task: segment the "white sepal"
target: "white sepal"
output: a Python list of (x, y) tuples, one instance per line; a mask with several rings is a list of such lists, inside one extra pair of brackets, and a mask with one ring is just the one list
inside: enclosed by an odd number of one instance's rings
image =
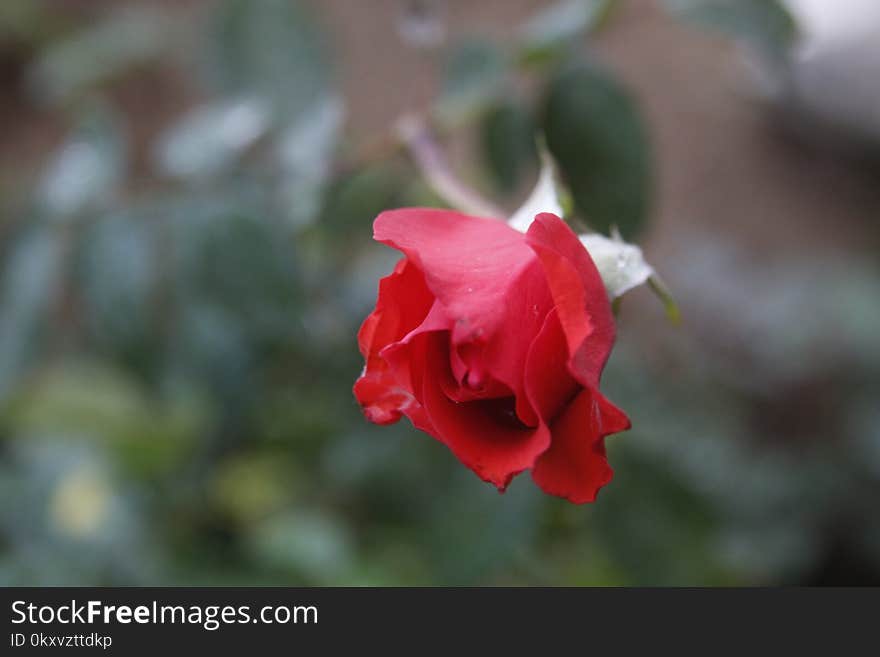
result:
[(581, 241), (594, 261), (611, 299), (616, 299), (632, 289), (647, 282), (655, 273), (653, 268), (645, 261), (642, 251), (638, 246), (624, 242), (616, 231), (609, 238), (597, 233), (583, 234), (579, 236)]
[[(651, 265), (646, 262), (640, 247), (625, 241), (614, 227), (610, 238), (598, 233), (581, 234), (579, 238), (593, 260), (602, 279), (610, 300), (615, 301), (632, 289), (646, 283), (662, 302), (670, 320), (677, 323), (679, 319), (679, 310), (670, 293)], [(564, 213), (557, 184), (554, 164), (548, 150), (540, 148), (542, 165), (537, 184), (527, 200), (509, 219), (509, 225), (520, 232), (526, 232), (537, 214), (544, 212), (552, 213), (562, 218)]]
[(537, 214), (548, 212), (563, 218), (563, 209), (561, 205), (556, 187), (554, 166), (548, 153), (542, 152), (542, 164), (537, 183), (531, 194), (521, 207), (511, 216), (508, 222), (510, 226), (521, 232), (526, 232)]

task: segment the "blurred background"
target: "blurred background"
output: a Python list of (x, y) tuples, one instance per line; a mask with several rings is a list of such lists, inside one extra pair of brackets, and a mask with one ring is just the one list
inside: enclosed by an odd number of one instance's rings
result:
[[(4, 585), (403, 585), (681, 585), (880, 584), (880, 38), (880, 6), (871, 0), (561, 0), (378, 0), (368, 3), (351, 0), (3, 0), (0, 7), (0, 581)], [(408, 426), (374, 427), (363, 420), (350, 389), (363, 364), (354, 337), (396, 255), (371, 241), (371, 219), (385, 207), (441, 204), (395, 133), (403, 114), (420, 116), (457, 175), (507, 212), (518, 207), (536, 177), (535, 133), (543, 133), (573, 196), (579, 224), (606, 231), (614, 224), (640, 246), (678, 299), (684, 322), (674, 327), (647, 289), (631, 292), (621, 307), (618, 344), (605, 374), (604, 389), (632, 418), (633, 430), (607, 441), (616, 477), (594, 505), (576, 506), (544, 495), (522, 474), (503, 496), (462, 467), (442, 445)]]

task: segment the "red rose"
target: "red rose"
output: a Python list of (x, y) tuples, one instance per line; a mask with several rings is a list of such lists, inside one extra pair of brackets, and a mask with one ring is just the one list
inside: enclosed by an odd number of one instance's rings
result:
[(471, 217), (451, 211), (413, 208), (382, 212), (374, 222), (374, 238), (404, 253), (393, 273), (381, 280), (376, 307), (362, 325), (357, 339), (367, 364), (353, 391), (367, 418), (376, 424), (391, 424), (405, 414), (415, 426), (444, 443), (462, 463), (503, 491), (515, 475), (530, 468), (535, 482), (546, 492), (577, 503), (590, 502), (613, 475), (605, 455), (604, 436), (630, 428), (629, 419), (599, 392), (600, 376), (613, 345), (615, 328), (607, 293), (590, 256), (573, 231), (554, 214), (539, 214), (525, 235), (499, 220)]

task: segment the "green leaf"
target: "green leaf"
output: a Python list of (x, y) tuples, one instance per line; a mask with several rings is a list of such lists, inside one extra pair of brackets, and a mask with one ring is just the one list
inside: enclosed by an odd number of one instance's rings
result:
[(387, 166), (372, 166), (339, 179), (330, 185), (317, 227), (324, 238), (334, 244), (334, 253), (339, 251), (338, 240), (353, 239), (360, 243), (369, 236), (371, 223), (379, 213), (391, 206), (400, 191), (401, 183), (395, 170)]
[(211, 489), (211, 496), (216, 507), (226, 516), (237, 523), (244, 524), (261, 520), (270, 514), (282, 510), (291, 500), (293, 473), (293, 464), (281, 455), (271, 452), (258, 451), (235, 456), (219, 464), (212, 476)]
[(519, 104), (509, 100), (503, 100), (490, 109), (484, 116), (480, 124), (480, 134), (483, 156), (496, 184), (501, 190), (509, 192), (514, 190), (527, 172), (536, 168), (537, 162), (537, 151), (535, 145), (536, 127), (528, 111)]
[(651, 188), (651, 154), (645, 128), (634, 101), (622, 87), (607, 74), (591, 66), (581, 65), (562, 72), (551, 81), (546, 91), (543, 122), (548, 147), (557, 162), (564, 181), (571, 190), (577, 211), (593, 229), (607, 233), (613, 225), (618, 226), (624, 237), (631, 239), (643, 227), (648, 213)]
[(526, 22), (522, 31), (522, 49), (521, 56), (527, 61), (541, 61), (551, 58), (580, 38), (598, 29), (604, 22), (614, 5), (616, 0), (561, 0), (543, 9)]
[(42, 226), (32, 229), (16, 241), (13, 249), (5, 258), (0, 296), (0, 398), (5, 397), (7, 393), (17, 385), (19, 376), (30, 363), (47, 331), (48, 319), (60, 286), (64, 259), (62, 245), (56, 232), (50, 228)]
[(159, 169), (165, 174), (181, 178), (202, 179), (211, 177), (228, 169), (268, 130), (271, 116), (267, 104), (256, 98), (240, 98), (210, 104), (195, 108), (167, 130), (159, 141), (155, 157)]
[(320, 31), (301, 3), (294, 0), (224, 0), (214, 13), (214, 20), (208, 44), (207, 61), (209, 79), (220, 92), (229, 96), (255, 95), (269, 98), (286, 111), (293, 112), (300, 110), (326, 91), (329, 72)]
[[(523, 477), (514, 481), (502, 496), (463, 470), (457, 471), (448, 480), (456, 485), (448, 485), (442, 492), (443, 503), (439, 498), (427, 510), (422, 550), (432, 559), (434, 568), (440, 582), (455, 585), (469, 583), (491, 584), (494, 577), (508, 569), (519, 553), (529, 550), (538, 538), (537, 523), (543, 500), (537, 488)], [(448, 512), (451, 506), (459, 510), (455, 515)]]
[(43, 209), (47, 211), (54, 220), (66, 220), (107, 204), (118, 191), (125, 174), (125, 144), (115, 117), (103, 110), (95, 110), (85, 116), (68, 139), (55, 154), (44, 172), (39, 186), (38, 199)]
[(16, 47), (31, 45), (38, 43), (47, 37), (53, 25), (51, 8), (44, 3), (33, 2), (33, 0), (6, 0), (0, 4), (0, 40), (9, 46)]
[(436, 111), (441, 122), (452, 123), (483, 111), (500, 92), (507, 70), (507, 60), (504, 54), (492, 44), (483, 40), (470, 40), (462, 43), (453, 50), (447, 62), (443, 84), (442, 97)]
[[(627, 486), (610, 486), (602, 492), (602, 502), (594, 506), (590, 521), (601, 541), (607, 544), (630, 581), (658, 585), (696, 581), (715, 581), (710, 579), (717, 555), (710, 547), (720, 515), (700, 493), (660, 464), (635, 451), (622, 445), (613, 452), (616, 477), (626, 476)], [(639, 518), (619, 514), (626, 508), (638, 508)], [(650, 504), (645, 496), (654, 495)]]
[(4, 420), (13, 435), (23, 440), (54, 442), (58, 440), (104, 445), (132, 474), (151, 475), (172, 468), (189, 454), (196, 438), (205, 427), (207, 409), (200, 397), (178, 390), (166, 400), (149, 397), (137, 381), (117, 369), (92, 361), (65, 362), (45, 371), (18, 392), (4, 410)]
[(339, 583), (352, 567), (355, 556), (352, 540), (347, 525), (334, 515), (326, 511), (312, 509), (308, 510), (294, 510), (268, 519), (256, 526), (248, 538), (247, 546), (259, 561), (269, 566), (296, 575), (310, 583), (322, 584)]
[(155, 236), (156, 225), (145, 221), (146, 217), (130, 213), (112, 215), (102, 218), (89, 227), (82, 240), (78, 270), (85, 328), (94, 345), (115, 355), (139, 358), (141, 362), (151, 360), (151, 352), (141, 353), (155, 340), (157, 288), (159, 277), (159, 261), (158, 241)]
[(796, 38), (798, 31), (796, 21), (783, 3), (776, 0), (665, 0), (670, 11), (687, 21), (724, 32), (730, 36), (744, 41), (774, 57), (784, 57)]
[(103, 450), (95, 446), (67, 440), (70, 436), (59, 435), (52, 441), (8, 441), (5, 446), (3, 463), (0, 467), (0, 490), (6, 499), (15, 499), (15, 504), (6, 504), (0, 514), (0, 530), (6, 543), (0, 562), (0, 579), (5, 584), (83, 585), (97, 581), (127, 581), (143, 584), (156, 579), (159, 535), (154, 524), (146, 531), (144, 497), (136, 494), (133, 486), (117, 475)]
[(276, 156), (282, 176), (280, 188), (281, 204), (289, 224), (296, 229), (310, 224), (320, 213), (324, 190), (331, 171), (332, 159), (341, 133), (344, 110), (342, 100), (336, 96), (328, 96), (317, 100), (293, 120), (282, 133), (276, 147)]
[(40, 55), (29, 72), (31, 84), (38, 97), (46, 103), (64, 103), (98, 85), (106, 83), (167, 52), (170, 37), (175, 32), (167, 17), (155, 9), (141, 5), (116, 10), (100, 21), (53, 45)]
[[(181, 203), (165, 212), (170, 222), (169, 243), (173, 245), (169, 266), (174, 305), (180, 318), (179, 335), (174, 347), (184, 350), (179, 356), (182, 362), (191, 362), (202, 372), (222, 372), (221, 379), (230, 377), (229, 383), (244, 385), (245, 376), (236, 374), (235, 354), (239, 354), (244, 364), (255, 350), (287, 343), (296, 335), (300, 300), (299, 279), (295, 250), (284, 227), (267, 214), (263, 203), (256, 199), (245, 203), (245, 189), (231, 189), (229, 195)], [(222, 354), (225, 349), (230, 350), (228, 359)]]

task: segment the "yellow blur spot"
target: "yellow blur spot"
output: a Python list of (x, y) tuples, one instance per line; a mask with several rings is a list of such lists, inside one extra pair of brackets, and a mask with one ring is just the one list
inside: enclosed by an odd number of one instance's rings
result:
[(49, 506), (50, 518), (53, 526), (63, 533), (76, 538), (84, 538), (95, 534), (107, 516), (111, 492), (104, 479), (91, 467), (80, 467), (65, 476), (55, 490)]

